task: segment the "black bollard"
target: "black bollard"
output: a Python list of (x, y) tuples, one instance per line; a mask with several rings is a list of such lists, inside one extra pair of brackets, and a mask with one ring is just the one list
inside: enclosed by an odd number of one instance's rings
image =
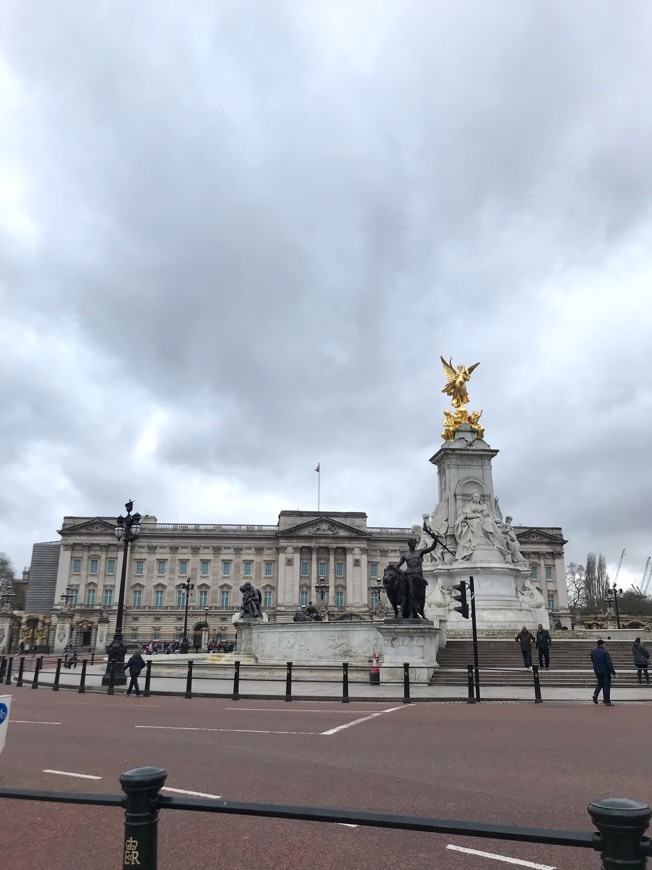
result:
[(587, 808), (593, 822), (599, 833), (595, 835), (594, 849), (601, 851), (602, 870), (644, 870), (650, 842), (646, 837), (644, 850), (642, 842), (652, 814), (650, 807), (643, 803), (622, 798), (606, 798), (591, 802)]
[(410, 679), (409, 670), (410, 666), (409, 663), (403, 663), (403, 672), (404, 692), (403, 703), (406, 704), (411, 703), (410, 692)]
[(149, 659), (146, 664), (146, 672), (144, 692), (143, 693), (144, 697), (150, 697), (151, 671), (152, 662)]
[(91, 665), (94, 665), (94, 660), (95, 652), (93, 651), (91, 655)]
[(349, 703), (349, 663), (345, 662), (342, 665), (342, 703)]
[(240, 661), (234, 661), (234, 676), (233, 689), (232, 700), (236, 701), (240, 699), (239, 692), (240, 663)]
[(115, 660), (111, 660), (110, 664), (109, 675), (109, 681), (107, 689), (107, 695), (115, 695), (115, 688), (114, 690), (115, 683), (115, 667), (116, 663)]
[(474, 685), (474, 666), (471, 664), (467, 664), (467, 675), (468, 693), (467, 704), (475, 704)]
[(80, 677), (80, 683), (78, 689), (78, 693), (85, 693), (85, 687), (86, 673), (88, 661), (87, 659), (82, 659), (82, 669)]
[(127, 771), (120, 776), (120, 783), (126, 796), (123, 860), (123, 870), (131, 870), (135, 865), (145, 870), (157, 870), (157, 849), (158, 801), (159, 793), (167, 777), (167, 771), (156, 767), (144, 767)]
[(287, 703), (292, 701), (292, 672), (293, 662), (287, 662), (286, 681), (286, 691), (284, 699)]
[(57, 665), (55, 675), (55, 677), (52, 688), (53, 691), (59, 691), (60, 685), (60, 674), (62, 662), (62, 658), (57, 658)]
[(4, 681), (6, 667), (7, 657), (3, 654), (0, 660), (0, 682)]
[(540, 683), (539, 674), (539, 665), (532, 665), (533, 683), (534, 685), (535, 701), (536, 704), (543, 703), (542, 699)]
[(23, 654), (20, 659), (19, 669), (18, 676), (16, 683), (16, 687), (23, 687), (23, 675), (25, 663), (25, 658)]
[(33, 679), (31, 689), (38, 689), (39, 674), (42, 666), (43, 661), (43, 657), (38, 657), (36, 660)]
[(8, 660), (7, 667), (5, 685), (11, 685), (11, 681), (13, 662), (13, 656), (10, 656)]
[(192, 699), (192, 681), (193, 661), (188, 659), (187, 666), (187, 676), (185, 696), (186, 699)]

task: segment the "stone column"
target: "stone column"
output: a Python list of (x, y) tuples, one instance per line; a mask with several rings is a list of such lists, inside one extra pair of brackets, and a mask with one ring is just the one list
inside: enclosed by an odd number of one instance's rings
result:
[(96, 646), (97, 650), (103, 651), (106, 647), (108, 643), (108, 636), (109, 618), (106, 613), (102, 613), (98, 620)]
[(8, 652), (8, 647), (10, 642), (11, 630), (11, 620), (12, 616), (11, 613), (0, 612), (0, 654), (4, 654)]
[(54, 653), (57, 655), (62, 654), (66, 645), (70, 642), (71, 636), (71, 629), (72, 613), (65, 611), (61, 611), (56, 614), (56, 624), (54, 646)]
[(335, 601), (335, 547), (331, 545), (328, 549), (329, 554), (328, 571), (328, 604), (334, 607)]

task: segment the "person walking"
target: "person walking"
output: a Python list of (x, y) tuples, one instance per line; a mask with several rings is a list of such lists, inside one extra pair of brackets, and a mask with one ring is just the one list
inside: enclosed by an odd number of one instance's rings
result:
[(140, 691), (138, 683), (138, 676), (145, 666), (145, 662), (141, 653), (141, 649), (139, 646), (135, 652), (124, 666), (124, 670), (129, 669), (131, 679), (127, 691), (127, 697), (131, 694), (132, 689), (134, 689), (136, 696), (140, 696)]
[(532, 663), (531, 646), (536, 640), (526, 626), (523, 626), (520, 632), (515, 637), (515, 641), (520, 643), (520, 647), (523, 658), (525, 668), (531, 668)]
[(594, 704), (598, 705), (598, 697), (601, 691), (603, 692), (603, 703), (607, 706), (613, 706), (610, 699), (611, 681), (611, 677), (616, 675), (612, 660), (610, 654), (604, 647), (604, 641), (598, 638), (596, 646), (590, 653), (594, 671), (597, 679), (597, 683), (592, 698)]
[(539, 624), (536, 636), (536, 647), (538, 652), (539, 666), (548, 670), (550, 661), (550, 647), (552, 642), (550, 632), (546, 629), (543, 628), (542, 624)]
[(650, 681), (648, 669), (650, 655), (646, 648), (641, 642), (640, 637), (637, 637), (632, 647), (632, 652), (634, 660), (634, 665), (637, 671), (638, 684), (642, 684), (642, 675), (644, 672), (647, 685)]

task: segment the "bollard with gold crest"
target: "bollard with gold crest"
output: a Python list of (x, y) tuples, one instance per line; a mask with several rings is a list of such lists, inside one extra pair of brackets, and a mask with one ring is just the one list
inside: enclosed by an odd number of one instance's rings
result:
[(130, 870), (134, 867), (138, 867), (142, 870), (156, 870), (157, 858), (158, 795), (167, 777), (167, 770), (155, 767), (143, 767), (124, 772), (120, 777), (120, 783), (126, 796), (125, 821), (123, 856), (123, 870)]

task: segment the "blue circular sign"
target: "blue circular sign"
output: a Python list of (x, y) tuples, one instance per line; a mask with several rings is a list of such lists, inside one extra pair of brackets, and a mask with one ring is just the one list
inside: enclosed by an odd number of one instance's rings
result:
[(4, 723), (4, 722), (8, 715), (8, 709), (6, 705), (6, 704), (0, 702), (0, 724)]

